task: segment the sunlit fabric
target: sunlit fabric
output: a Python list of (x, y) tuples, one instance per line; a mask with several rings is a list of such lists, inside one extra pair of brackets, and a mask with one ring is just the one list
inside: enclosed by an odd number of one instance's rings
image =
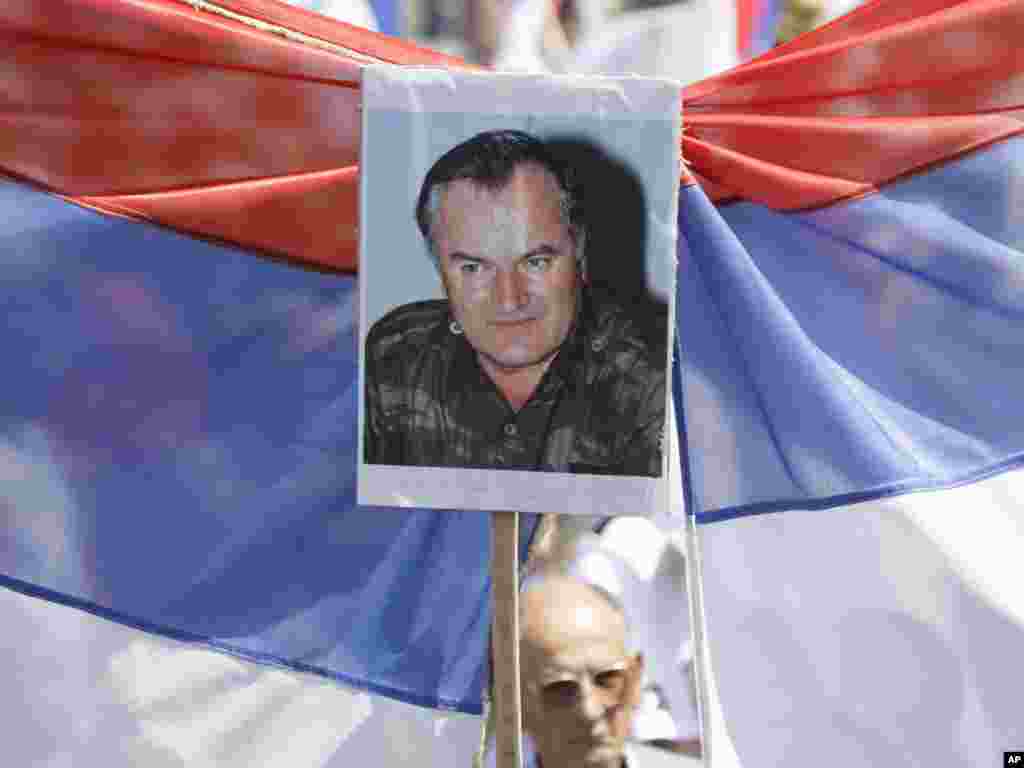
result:
[(1024, 668), (1011, 662), (1024, 641), (1024, 610), (1019, 553), (1024, 526), (1021, 517), (1024, 474), (1018, 470), (952, 489), (911, 494), (823, 511), (803, 510), (745, 517), (698, 526), (708, 649), (714, 666), (709, 679), (711, 706), (705, 710), (705, 738), (710, 740), (713, 768), (753, 768), (764, 765), (812, 768), (825, 753), (836, 768), (938, 764), (952, 768), (1004, 764), (1003, 751), (1024, 739), (1019, 703)]
[(0, 606), (4, 630), (0, 635), (0, 679), (4, 680), (3, 716), (5, 728), (4, 765), (37, 768), (102, 764), (105, 768), (190, 768), (197, 765), (236, 768), (285, 765), (300, 768), (347, 768), (352, 765), (401, 766), (417, 761), (427, 765), (467, 765), (479, 742), (480, 717), (418, 707), (351, 689), (325, 678), (270, 666), (147, 633), (63, 605), (0, 589)]
[(354, 278), (308, 271), (186, 237), (146, 224), (108, 217), (16, 184), (1, 184), (0, 215), (7, 224), (0, 236), (0, 302), (5, 310), (0, 342), (8, 357), (0, 416), (0, 478), (3, 483), (0, 564), (5, 586), (75, 605), (133, 625), (334, 678), (421, 705), (477, 712), (481, 709), (489, 616), (489, 515), (355, 507), (357, 306)]

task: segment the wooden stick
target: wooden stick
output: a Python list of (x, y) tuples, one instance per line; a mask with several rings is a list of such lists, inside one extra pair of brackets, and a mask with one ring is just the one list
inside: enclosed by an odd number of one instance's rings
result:
[(522, 720), (520, 688), (518, 581), (518, 564), (519, 512), (493, 512), (492, 517), (492, 552), (491, 569), (492, 611), (492, 657), (494, 690), (492, 704), (495, 720), (496, 768), (522, 768)]

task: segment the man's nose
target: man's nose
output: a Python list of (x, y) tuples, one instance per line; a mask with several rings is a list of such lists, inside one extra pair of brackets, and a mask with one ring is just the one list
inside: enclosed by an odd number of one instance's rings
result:
[(578, 695), (577, 704), (578, 711), (581, 717), (588, 722), (592, 722), (600, 720), (604, 715), (606, 711), (606, 706), (599, 692), (592, 682), (588, 681), (584, 681), (580, 687)]
[(513, 310), (521, 308), (528, 302), (528, 293), (526, 283), (526, 277), (517, 270), (498, 270), (495, 280), (495, 300), (500, 308), (506, 310)]

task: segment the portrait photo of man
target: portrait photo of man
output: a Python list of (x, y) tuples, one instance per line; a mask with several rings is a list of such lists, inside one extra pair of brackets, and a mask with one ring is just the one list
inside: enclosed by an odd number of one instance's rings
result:
[(358, 500), (362, 506), (460, 510), (555, 510), (568, 514), (650, 514), (668, 502), (666, 431), (671, 429), (669, 354), (675, 286), (681, 122), (678, 84), (645, 78), (579, 78), (379, 66), (363, 69), (359, 193), (359, 335), (360, 351)]
[(665, 422), (666, 352), (664, 341), (644, 333), (625, 307), (594, 299), (586, 257), (587, 227), (576, 171), (542, 140), (521, 130), (484, 130), (451, 148), (435, 161), (421, 181), (414, 217), (444, 289), (445, 298), (413, 302), (397, 307), (373, 324), (365, 345), (365, 461), (370, 464), (528, 470), (552, 472), (657, 477), (662, 473), (661, 440)]

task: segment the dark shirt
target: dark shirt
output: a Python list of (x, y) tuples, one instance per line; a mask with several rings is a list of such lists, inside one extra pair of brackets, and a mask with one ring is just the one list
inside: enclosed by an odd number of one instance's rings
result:
[(376, 322), (366, 340), (366, 463), (394, 465), (499, 468), (654, 477), (661, 476), (661, 439), (664, 423), (666, 358), (663, 333), (659, 342), (642, 335), (621, 309), (610, 304), (594, 308), (585, 296), (573, 328), (530, 398), (517, 413), (480, 366), (475, 352), (462, 334), (452, 332), (448, 301), (425, 301), (401, 306)]

